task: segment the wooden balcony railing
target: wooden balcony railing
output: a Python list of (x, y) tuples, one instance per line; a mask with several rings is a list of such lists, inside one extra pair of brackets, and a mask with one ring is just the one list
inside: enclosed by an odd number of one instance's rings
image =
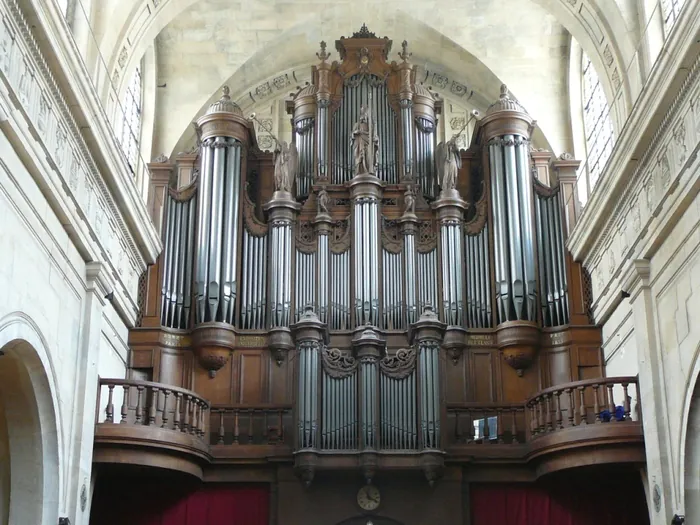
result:
[[(547, 389), (538, 393), (526, 402), (529, 420), (529, 431), (533, 438), (567, 428), (590, 424), (621, 423), (642, 420), (638, 401), (640, 397), (637, 377), (609, 377), (568, 383)], [(632, 396), (630, 396), (630, 385), (637, 401), (635, 410), (632, 410)]]
[[(97, 422), (103, 424), (113, 424), (154, 427), (189, 434), (203, 440), (206, 434), (206, 424), (209, 420), (210, 404), (192, 391), (159, 383), (135, 380), (117, 379), (100, 379), (98, 403), (99, 410)], [(119, 411), (115, 413), (115, 399)], [(101, 402), (105, 401), (102, 409)]]
[(539, 392), (522, 404), (492, 403), (460, 403), (447, 405), (447, 448), (453, 445), (504, 444), (518, 445), (534, 441), (541, 436), (562, 430), (583, 425), (637, 423), (641, 421), (639, 386), (637, 377), (609, 377), (563, 384)]
[(211, 410), (211, 433), (210, 444), (215, 445), (282, 445), (292, 435), (292, 405), (264, 404), (249, 405), (245, 404), (238, 405), (227, 405), (213, 406)]

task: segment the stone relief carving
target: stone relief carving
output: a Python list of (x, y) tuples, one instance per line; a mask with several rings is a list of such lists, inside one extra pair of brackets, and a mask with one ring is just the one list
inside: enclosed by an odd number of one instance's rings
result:
[(118, 64), (120, 68), (124, 68), (125, 65), (128, 58), (128, 52), (126, 48), (127, 47), (122, 47), (122, 48), (118, 57)]
[(675, 129), (673, 135), (674, 141), (678, 149), (678, 163), (682, 166), (685, 162), (687, 155), (686, 137), (686, 133), (685, 122), (681, 121), (679, 125)]
[(603, 55), (605, 62), (608, 67), (611, 67), (614, 61), (614, 58), (611, 50), (609, 45), (610, 44), (606, 45), (603, 51)]
[(617, 68), (615, 68), (613, 72), (611, 77), (613, 85), (616, 90), (620, 88), (621, 84), (619, 73)]
[(464, 117), (454, 117), (450, 119), (450, 127), (452, 130), (456, 130), (460, 129), (464, 127), (466, 122), (466, 118)]
[[(56, 199), (74, 199), (77, 207), (87, 220), (72, 226), (85, 230), (109, 256), (105, 262), (118, 274), (118, 263), (112, 256), (121, 244), (124, 249), (124, 267), (145, 268), (145, 263), (102, 174), (97, 168), (80, 130), (31, 32), (30, 26), (20, 9), (10, 6), (9, 11), (3, 4), (0, 25), (0, 71), (4, 81), (15, 92), (31, 122), (40, 133), (34, 139), (42, 142), (49, 159), (57, 169), (49, 175), (65, 184), (57, 184)], [(123, 271), (120, 284), (135, 300), (138, 286), (138, 276), (130, 279), (127, 272)], [(114, 236), (107, 236), (102, 227), (105, 219), (114, 225)]]
[(255, 91), (255, 95), (258, 97), (265, 97), (271, 94), (272, 93), (272, 89), (268, 81), (256, 87)]
[(664, 150), (658, 159), (660, 175), (660, 181), (663, 189), (669, 188), (671, 177), (671, 171), (668, 158), (668, 154), (666, 150)]
[(440, 88), (445, 89), (448, 85), (449, 81), (448, 77), (445, 76), (437, 73), (433, 73), (432, 79), (432, 83), (439, 87)]

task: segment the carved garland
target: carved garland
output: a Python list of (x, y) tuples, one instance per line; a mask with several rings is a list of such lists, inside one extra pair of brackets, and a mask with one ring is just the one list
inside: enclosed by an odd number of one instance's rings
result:
[(324, 372), (331, 377), (335, 379), (342, 379), (351, 375), (356, 371), (359, 363), (354, 357), (343, 352), (337, 348), (330, 348), (324, 347), (322, 350), (322, 364)]
[(315, 230), (311, 221), (302, 221), (298, 223), (296, 230), (296, 246), (299, 251), (303, 253), (310, 254), (317, 252), (317, 242)]
[(434, 221), (430, 220), (425, 221), (419, 221), (418, 236), (416, 244), (417, 251), (420, 253), (428, 253), (435, 249), (437, 245), (437, 233), (435, 229)]
[(346, 252), (350, 247), (351, 238), (349, 224), (349, 218), (335, 221), (332, 225), (330, 240), (330, 249), (332, 253), (340, 254)]
[(259, 220), (255, 214), (255, 206), (252, 201), (251, 201), (247, 191), (243, 191), (243, 205), (244, 225), (249, 234), (255, 237), (262, 237), (267, 235), (269, 225)]
[(382, 227), (381, 231), (383, 248), (389, 252), (396, 254), (401, 253), (402, 249), (402, 237), (400, 234), (398, 221), (394, 220), (390, 220), (382, 216)]
[(476, 213), (473, 219), (464, 224), (464, 230), (467, 235), (478, 235), (483, 229), (487, 221), (488, 214), (486, 192), (484, 192), (481, 198), (474, 206)]
[(380, 362), (380, 367), (381, 373), (390, 378), (399, 380), (407, 377), (415, 370), (416, 364), (416, 358), (417, 354), (414, 348), (400, 349), (394, 355), (386, 355)]

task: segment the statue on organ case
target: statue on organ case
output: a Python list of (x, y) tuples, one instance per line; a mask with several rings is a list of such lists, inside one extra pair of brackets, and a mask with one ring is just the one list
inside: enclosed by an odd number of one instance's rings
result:
[(298, 159), (298, 155), (295, 143), (289, 144), (285, 141), (277, 142), (277, 146), (274, 152), (274, 175), (275, 191), (290, 192), (297, 174)]
[(370, 173), (374, 173), (379, 145), (379, 138), (372, 125), (372, 121), (368, 106), (363, 105), (360, 110), (360, 116), (359, 121), (354, 124), (352, 135), (352, 145), (354, 161), (354, 169), (355, 175)]
[(458, 171), (462, 166), (461, 158), (457, 144), (459, 134), (452, 137), (447, 143), (443, 142), (438, 144), (436, 153), (439, 182), (441, 190), (443, 193), (455, 190), (457, 182)]

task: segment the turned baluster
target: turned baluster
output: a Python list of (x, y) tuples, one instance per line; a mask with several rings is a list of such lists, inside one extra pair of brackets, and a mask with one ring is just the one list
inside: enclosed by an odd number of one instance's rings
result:
[(184, 416), (182, 424), (182, 431), (188, 434), (190, 423), (190, 411), (191, 395), (184, 395), (184, 405), (183, 416)]
[(599, 391), (599, 385), (594, 383), (593, 387), (594, 393), (594, 405), (595, 423), (601, 423), (600, 414)]
[(224, 410), (219, 410), (219, 424), (218, 439), (217, 443), (220, 444), (224, 444), (225, 431), (224, 424)]
[(608, 390), (608, 394), (609, 410), (611, 418), (610, 417), (610, 422), (617, 422), (616, 415), (616, 406), (614, 400), (613, 394), (614, 384), (610, 383), (607, 386)]
[(562, 424), (563, 419), (561, 406), (560, 397), (562, 393), (561, 391), (555, 392), (556, 400), (556, 424), (558, 430), (563, 429), (563, 422)]
[(204, 401), (200, 401), (201, 405), (200, 424), (199, 429), (200, 433), (200, 437), (204, 437), (207, 431), (207, 424), (209, 421), (210, 414), (208, 405)]
[(503, 435), (504, 434), (503, 429), (502, 408), (497, 408), (497, 425), (496, 434), (498, 444), (504, 444)]
[(141, 424), (142, 418), (142, 409), (143, 411), (142, 400), (144, 387), (140, 385), (136, 387), (138, 393), (137, 400), (136, 413), (135, 424)]
[(248, 414), (248, 443), (253, 443), (253, 425), (254, 411), (253, 409), (249, 409)]
[(512, 407), (511, 412), (511, 427), (512, 443), (518, 443), (517, 432), (516, 419), (517, 409)]
[(174, 418), (174, 430), (180, 430), (181, 424), (181, 393), (175, 392), (176, 401), (175, 405)]
[(583, 385), (578, 387), (580, 398), (580, 424), (587, 424), (587, 413), (585, 404), (584, 389)]
[(553, 431), (552, 418), (551, 397), (553, 396), (550, 394), (545, 394), (546, 406), (546, 419), (547, 431), (549, 432)]
[(544, 433), (546, 428), (545, 424), (544, 405), (544, 397), (537, 397), (538, 420), (538, 433)]
[(113, 423), (114, 408), (113, 403), (113, 393), (114, 385), (108, 385), (108, 400), (106, 408), (106, 422)]
[(574, 396), (572, 388), (567, 388), (566, 391), (569, 401), (568, 415), (569, 427), (573, 427), (575, 424), (575, 403)]
[(121, 419), (120, 424), (127, 424), (128, 409), (128, 405), (130, 388), (123, 384), (123, 400), (121, 408)]
[(471, 411), (467, 411), (467, 433), (466, 437), (467, 443), (473, 443), (475, 435), (474, 434), (474, 424), (472, 415)]
[(538, 434), (536, 410), (534, 402), (529, 404), (528, 408), (530, 413), (530, 433), (534, 436)]
[(190, 434), (197, 435), (199, 428), (199, 419), (200, 413), (198, 400), (193, 398), (192, 403), (192, 423), (190, 429)]
[(283, 412), (282, 410), (278, 410), (278, 441), (279, 443), (283, 443), (284, 439), (283, 432), (284, 434), (283, 419)]
[(155, 387), (152, 390), (151, 402), (149, 408), (148, 425), (155, 425), (156, 417), (157, 405), (159, 398), (159, 389)]
[(625, 421), (630, 421), (631, 415), (630, 398), (628, 392), (628, 383), (622, 383), (624, 399), (623, 405), (624, 411), (624, 415)]
[(164, 400), (162, 416), (162, 422), (161, 426), (162, 428), (166, 428), (167, 427), (168, 417), (168, 398), (170, 394), (169, 390), (166, 389), (163, 391), (164, 395)]
[(482, 414), (484, 423), (483, 428), (483, 442), (488, 444), (490, 436), (489, 418), (487, 414)]
[(454, 414), (455, 414), (455, 443), (460, 443), (461, 441), (461, 422), (460, 411), (461, 410), (457, 409)]
[(239, 441), (239, 409), (234, 409), (234, 424), (233, 443), (238, 445)]

